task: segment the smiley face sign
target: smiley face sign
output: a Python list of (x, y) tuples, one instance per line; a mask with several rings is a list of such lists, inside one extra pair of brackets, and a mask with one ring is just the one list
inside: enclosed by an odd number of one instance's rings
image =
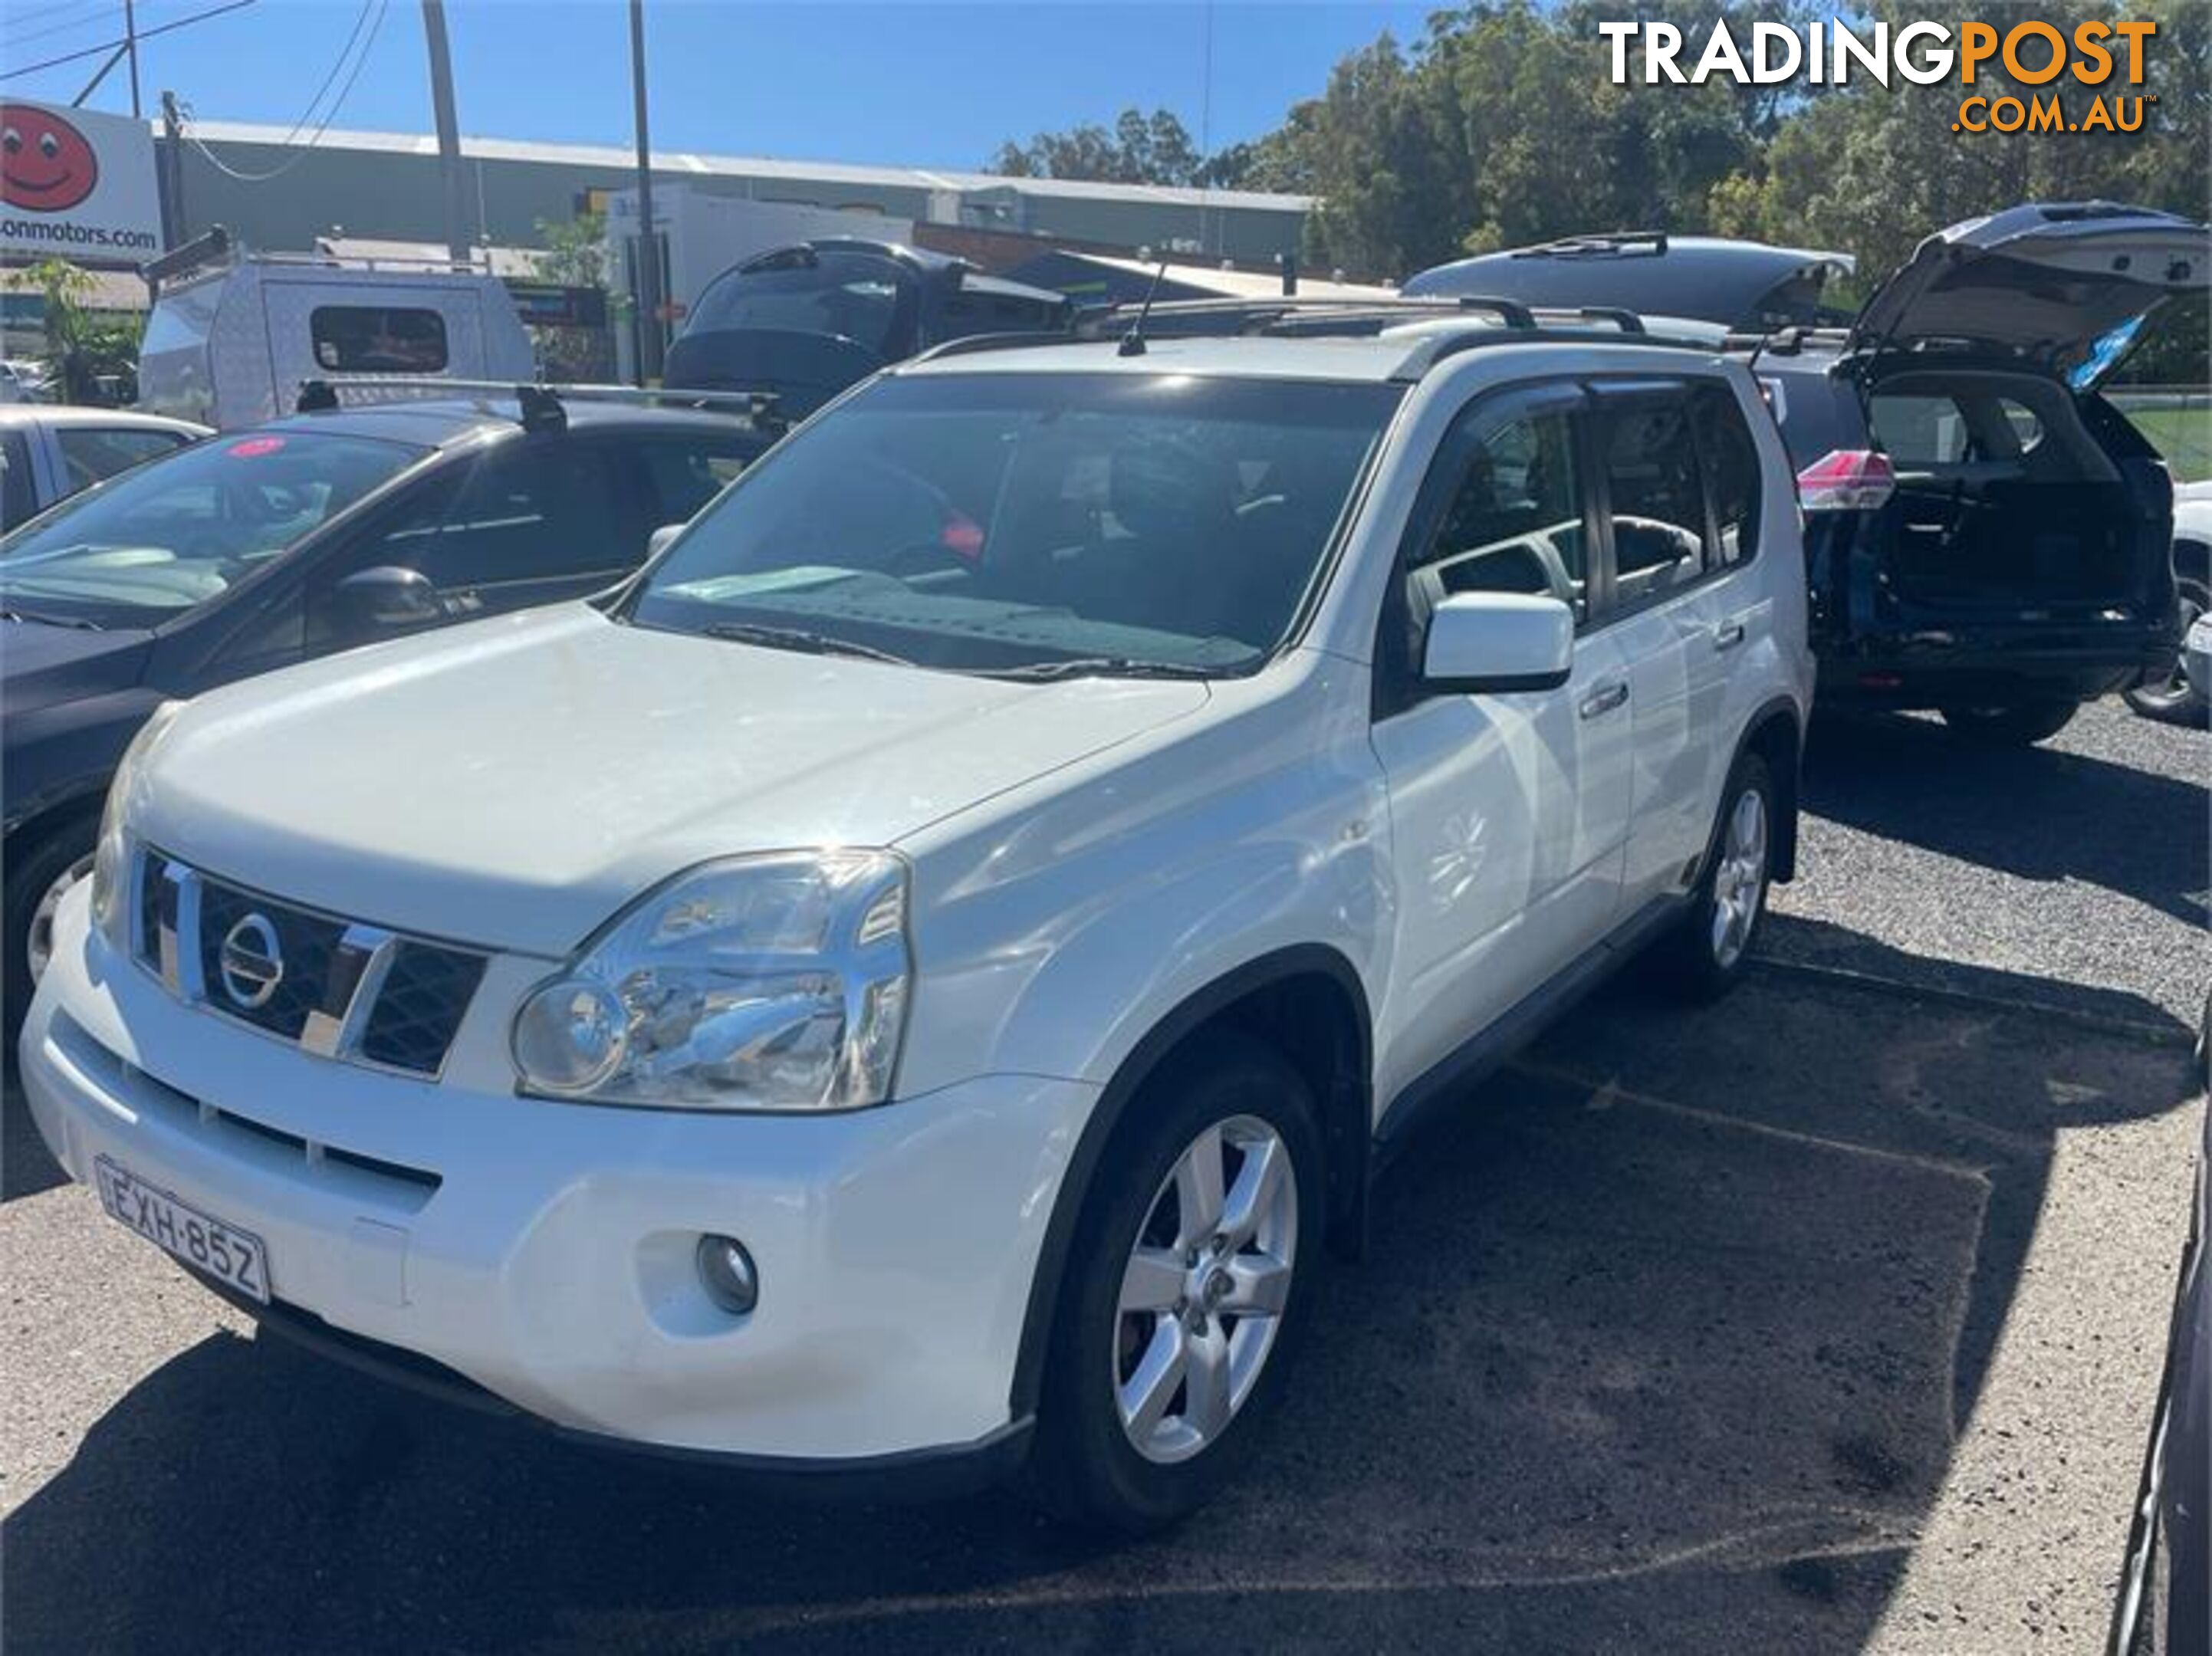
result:
[(0, 199), (14, 209), (34, 212), (59, 212), (79, 205), (92, 193), (99, 182), (100, 167), (94, 149), (76, 125), (51, 110), (36, 105), (0, 102)]

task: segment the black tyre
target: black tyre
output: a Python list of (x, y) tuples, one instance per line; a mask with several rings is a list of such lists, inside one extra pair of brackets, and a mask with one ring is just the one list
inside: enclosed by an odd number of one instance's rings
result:
[[(2147, 673), (2137, 683), (2122, 693), (2130, 707), (2139, 715), (2168, 723), (2200, 725), (2207, 722), (2207, 702), (2187, 681), (2179, 650), (2172, 665), (2161, 673)], [(2180, 629), (2183, 636), (2212, 604), (2204, 587), (2191, 580), (2177, 582)]]
[(1774, 786), (1765, 763), (1758, 755), (1747, 753), (1739, 758), (1725, 787), (1701, 877), (1685, 914), (1652, 949), (1651, 967), (1668, 992), (1691, 1001), (1711, 1001), (1729, 991), (1747, 972), (1753, 942), (1765, 911), (1777, 821)]
[(1224, 1031), (1167, 1062), (1135, 1101), (1107, 1149), (1085, 1204), (1058, 1297), (1030, 1476), (1035, 1493), (1055, 1516), (1085, 1526), (1135, 1535), (1168, 1525), (1204, 1503), (1249, 1451), (1257, 1416), (1273, 1402), (1322, 1257), (1325, 1208), (1322, 1153), (1315, 1102), (1303, 1078), (1273, 1049), (1247, 1035)]
[(1947, 707), (1941, 711), (1947, 725), (1958, 735), (1990, 745), (2025, 746), (2037, 743), (2057, 733), (2071, 722), (2080, 706), (2072, 699), (2043, 700), (1994, 707)]
[(69, 818), (21, 844), (11, 841), (8, 848), (4, 894), (4, 960), (0, 961), (0, 998), (3, 998), (6, 1046), (11, 1060), (15, 1039), (27, 1012), (33, 988), (50, 949), (53, 905), (70, 883), (89, 873), (98, 826), (96, 816), (88, 814)]

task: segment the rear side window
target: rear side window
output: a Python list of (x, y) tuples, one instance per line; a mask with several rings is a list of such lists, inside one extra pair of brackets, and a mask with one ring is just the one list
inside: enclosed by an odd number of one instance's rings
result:
[(9, 432), (0, 435), (0, 530), (11, 530), (36, 513), (36, 494), (27, 446), (20, 433)]
[(72, 489), (81, 489), (140, 463), (173, 452), (182, 441), (179, 435), (160, 430), (63, 426), (55, 430)]
[(449, 361), (444, 318), (434, 310), (419, 307), (354, 306), (325, 306), (311, 312), (310, 330), (315, 361), (325, 370), (345, 373), (437, 373), (445, 370)]
[(1686, 396), (1639, 397), (1607, 409), (1600, 429), (1615, 555), (1616, 596), (1621, 610), (1633, 610), (1697, 581), (1704, 573), (1706, 513), (1704, 480)]
[(1956, 400), (1947, 395), (1876, 395), (1871, 399), (1870, 421), (1877, 444), (1897, 462), (1922, 464), (1960, 463), (1972, 458), (1972, 437), (1964, 412)]
[(1756, 554), (1761, 500), (1759, 462), (1757, 448), (1737, 399), (1721, 385), (1701, 385), (1695, 391), (1692, 406), (1693, 426), (1712, 513), (1717, 563), (1723, 568), (1747, 561)]

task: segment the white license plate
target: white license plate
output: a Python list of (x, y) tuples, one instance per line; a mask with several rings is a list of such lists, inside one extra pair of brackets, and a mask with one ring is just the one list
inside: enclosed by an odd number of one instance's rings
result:
[(177, 1198), (171, 1193), (147, 1183), (104, 1156), (95, 1162), (96, 1186), (106, 1212), (182, 1261), (265, 1304), (270, 1299), (265, 1247), (261, 1239)]

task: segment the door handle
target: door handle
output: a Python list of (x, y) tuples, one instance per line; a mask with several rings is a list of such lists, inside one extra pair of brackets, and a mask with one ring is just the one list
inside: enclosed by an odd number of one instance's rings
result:
[(1728, 622), (1717, 628), (1714, 638), (1714, 646), (1717, 651), (1726, 651), (1741, 644), (1747, 636), (1746, 625), (1741, 620)]
[(1624, 705), (1629, 700), (1630, 688), (1626, 682), (1614, 682), (1597, 688), (1582, 701), (1579, 706), (1579, 715), (1585, 719), (1599, 717)]

